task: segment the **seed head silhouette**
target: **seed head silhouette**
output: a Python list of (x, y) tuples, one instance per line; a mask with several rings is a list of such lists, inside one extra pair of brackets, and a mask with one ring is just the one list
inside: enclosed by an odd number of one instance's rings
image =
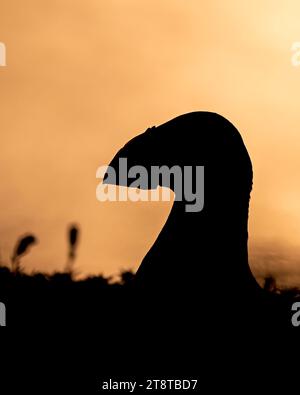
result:
[(17, 242), (11, 259), (12, 267), (13, 272), (17, 272), (20, 271), (20, 262), (21, 256), (22, 256), (27, 252), (28, 252), (30, 246), (34, 245), (37, 241), (36, 237), (34, 235), (30, 234), (28, 235), (22, 236)]

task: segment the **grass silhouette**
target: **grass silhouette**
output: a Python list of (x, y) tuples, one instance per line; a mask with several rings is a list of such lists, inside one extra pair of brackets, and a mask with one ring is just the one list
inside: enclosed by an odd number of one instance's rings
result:
[(20, 238), (17, 242), (12, 256), (11, 259), (12, 271), (16, 272), (20, 271), (20, 260), (22, 256), (28, 252), (29, 247), (33, 245), (37, 242), (37, 240), (35, 236), (31, 234), (29, 234), (21, 237)]
[[(211, 382), (199, 367), (200, 358), (210, 373), (209, 359), (223, 361), (218, 369), (218, 375), (225, 374), (228, 362), (224, 362), (228, 355), (237, 362), (234, 373), (244, 376), (248, 387), (253, 380), (253, 385), (267, 366), (278, 366), (276, 342), (272, 339), (285, 338), (291, 327), (291, 307), (293, 302), (300, 299), (300, 289), (279, 289), (274, 278), (270, 277), (265, 279), (264, 289), (267, 294), (280, 298), (280, 304), (270, 304), (270, 325), (263, 327), (259, 324), (256, 331), (244, 325), (245, 321), (239, 326), (239, 319), (215, 325), (216, 308), (207, 316), (214, 319), (211, 324), (200, 308), (195, 311), (186, 310), (182, 294), (183, 306), (176, 306), (172, 311), (166, 311), (159, 301), (147, 300), (135, 285), (135, 274), (130, 271), (120, 271), (118, 279), (101, 275), (89, 276), (83, 279), (75, 279), (73, 261), (70, 270), (49, 274), (38, 272), (29, 274), (19, 265), (17, 270), (13, 270), (7, 266), (0, 265), (0, 301), (5, 303), (7, 313), (6, 325), (16, 330), (17, 342), (26, 344), (30, 354), (33, 349), (32, 342), (37, 342), (36, 347), (40, 349), (41, 354), (46, 360), (53, 346), (55, 364), (61, 364), (62, 376), (58, 375), (60, 389), (62, 380), (67, 383), (67, 394), (70, 389), (70, 383), (81, 383), (84, 388), (93, 381), (90, 377), (97, 367), (95, 375), (105, 377), (130, 377), (134, 373), (136, 377), (148, 377), (155, 367), (156, 377), (163, 377), (171, 368), (173, 377), (200, 377), (202, 387), (207, 379), (211, 387)], [(257, 357), (249, 372), (243, 364), (252, 360)], [(267, 358), (267, 365), (264, 358), (257, 358), (258, 350), (263, 350)], [(273, 315), (278, 316), (277, 327), (273, 326)], [(29, 250), (25, 246), (16, 250), (23, 253)], [(216, 286), (212, 286), (211, 294), (219, 291)], [(205, 294), (205, 303), (210, 300), (211, 295)], [(58, 379), (53, 374), (52, 379), (55, 384)], [(213, 364), (212, 372), (216, 373), (216, 368)], [(271, 381), (266, 379), (268, 389)], [(26, 362), (29, 355), (24, 353)], [(197, 355), (196, 362), (191, 356)], [(235, 378), (230, 383), (230, 389), (234, 382)], [(69, 368), (67, 376), (65, 367)], [(79, 393), (90, 393), (85, 390)]]
[[(31, 326), (46, 325), (84, 325), (103, 326), (103, 322), (108, 322), (118, 317), (116, 325), (127, 320), (147, 308), (152, 301), (145, 303), (140, 292), (135, 286), (135, 274), (129, 270), (121, 271), (117, 279), (100, 275), (94, 275), (81, 279), (76, 279), (74, 272), (74, 264), (79, 235), (79, 226), (71, 225), (68, 229), (68, 241), (69, 247), (67, 264), (64, 272), (56, 272), (49, 274), (40, 272), (26, 273), (20, 263), (23, 255), (29, 252), (30, 247), (36, 243), (37, 239), (33, 234), (26, 234), (18, 239), (12, 255), (12, 264), (11, 269), (6, 265), (0, 263), (0, 301), (6, 303), (8, 312), (8, 325), (14, 326), (27, 325)], [(290, 323), (290, 308), (293, 302), (300, 299), (300, 292), (299, 288), (287, 289), (279, 289), (274, 278), (270, 277), (265, 279), (264, 290), (269, 294), (280, 298), (280, 308), (285, 307), (287, 319)], [(211, 293), (217, 293), (218, 289), (212, 289)], [(212, 296), (207, 293), (207, 300)], [(151, 314), (156, 314), (154, 309)]]

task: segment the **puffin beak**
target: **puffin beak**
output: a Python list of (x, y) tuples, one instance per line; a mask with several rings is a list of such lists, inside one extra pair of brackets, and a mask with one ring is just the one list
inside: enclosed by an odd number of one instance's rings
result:
[(106, 172), (103, 179), (103, 184), (108, 184), (122, 186), (129, 186), (130, 184), (128, 177), (128, 171), (134, 167), (144, 168), (145, 171), (147, 171), (152, 160), (146, 159), (151, 157), (152, 152), (151, 139), (150, 135), (148, 129), (147, 131), (137, 136), (132, 139), (121, 148), (114, 157), (110, 163)]
[[(106, 172), (103, 179), (103, 184), (110, 184), (120, 186), (128, 186), (127, 183), (127, 177), (128, 165), (127, 167), (128, 159), (128, 151), (124, 146), (123, 148), (119, 150), (110, 163)], [(122, 177), (122, 175), (125, 175), (126, 173), (126, 177)]]

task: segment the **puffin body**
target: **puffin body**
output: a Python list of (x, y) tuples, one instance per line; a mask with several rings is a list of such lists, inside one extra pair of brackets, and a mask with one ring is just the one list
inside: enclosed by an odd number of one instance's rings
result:
[[(128, 168), (135, 166), (144, 166), (150, 175), (153, 167), (179, 167), (183, 174), (186, 167), (194, 168), (193, 189), (199, 186), (196, 169), (203, 168), (205, 182), (200, 183), (205, 201), (200, 211), (188, 211), (187, 207), (192, 205), (184, 199), (176, 200), (176, 189), (173, 184), (165, 185), (161, 180), (158, 185), (170, 187), (175, 193), (175, 200), (169, 216), (156, 241), (144, 258), (136, 274), (136, 282), (139, 288), (162, 299), (202, 299), (206, 295), (210, 295), (209, 299), (213, 301), (212, 295), (222, 295), (222, 298), (235, 299), (238, 293), (240, 299), (247, 298), (260, 290), (249, 268), (247, 247), (248, 235), (247, 225), (250, 195), (252, 187), (252, 168), (251, 161), (240, 134), (230, 122), (218, 114), (198, 111), (179, 116), (159, 126), (150, 128), (127, 143), (115, 156), (110, 165), (118, 171), (119, 158), (126, 158)], [(124, 185), (124, 181), (116, 180), (116, 184)], [(149, 182), (152, 188), (158, 187)]]

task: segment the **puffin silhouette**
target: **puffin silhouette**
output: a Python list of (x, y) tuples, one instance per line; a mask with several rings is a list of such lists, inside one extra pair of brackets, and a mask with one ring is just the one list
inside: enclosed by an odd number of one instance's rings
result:
[[(183, 172), (185, 166), (204, 166), (204, 205), (201, 211), (191, 213), (186, 210), (187, 200), (175, 200), (168, 218), (154, 244), (144, 258), (136, 274), (136, 285), (150, 295), (157, 295), (159, 300), (187, 301), (209, 299), (213, 305), (218, 298), (242, 303), (262, 291), (249, 269), (247, 248), (248, 232), (247, 227), (250, 195), (252, 187), (252, 164), (246, 148), (238, 131), (227, 119), (215, 113), (198, 111), (181, 115), (157, 127), (152, 127), (129, 141), (115, 156), (109, 165), (116, 170), (118, 176), (120, 158), (126, 158), (128, 167), (139, 165), (145, 167), (151, 174), (151, 166), (180, 166)], [(128, 186), (128, 182), (117, 177), (113, 184)], [(106, 173), (103, 183), (112, 183)], [(158, 185), (166, 186), (161, 179)], [(198, 182), (194, 173), (193, 183)], [(175, 191), (174, 185), (166, 185)]]
[[(251, 272), (248, 261), (248, 214), (253, 175), (251, 161), (241, 136), (236, 128), (225, 118), (215, 113), (198, 111), (179, 116), (159, 126), (150, 128), (127, 143), (116, 155), (110, 164), (116, 171), (116, 179), (111, 178), (107, 172), (103, 182), (130, 187), (133, 180), (120, 177), (120, 158), (127, 159), (128, 168), (139, 165), (145, 167), (150, 175), (152, 166), (179, 166), (183, 171), (185, 166), (204, 166), (204, 188), (204, 204), (202, 210), (189, 212), (185, 209), (190, 202), (175, 198), (169, 217), (153, 245), (144, 258), (136, 274), (134, 291), (129, 300), (131, 333), (141, 333), (141, 338), (136, 339), (136, 346), (145, 356), (143, 363), (148, 359), (147, 371), (160, 364), (164, 372), (167, 366), (173, 372), (195, 372), (196, 376), (202, 372), (201, 383), (208, 382), (209, 387), (214, 383), (239, 375), (248, 387), (254, 378), (253, 366), (257, 368), (257, 376), (261, 377), (261, 373), (270, 359), (258, 357), (261, 349), (267, 356), (274, 355), (273, 342), (269, 340), (270, 334), (281, 333), (289, 321), (285, 302), (278, 299), (278, 295), (269, 295), (259, 286)], [(165, 185), (165, 180), (161, 179), (156, 184), (170, 187), (176, 193), (175, 184)], [(194, 171), (193, 183), (196, 191), (197, 177)], [(140, 187), (149, 189), (149, 181)], [(152, 183), (151, 188), (158, 186)]]

